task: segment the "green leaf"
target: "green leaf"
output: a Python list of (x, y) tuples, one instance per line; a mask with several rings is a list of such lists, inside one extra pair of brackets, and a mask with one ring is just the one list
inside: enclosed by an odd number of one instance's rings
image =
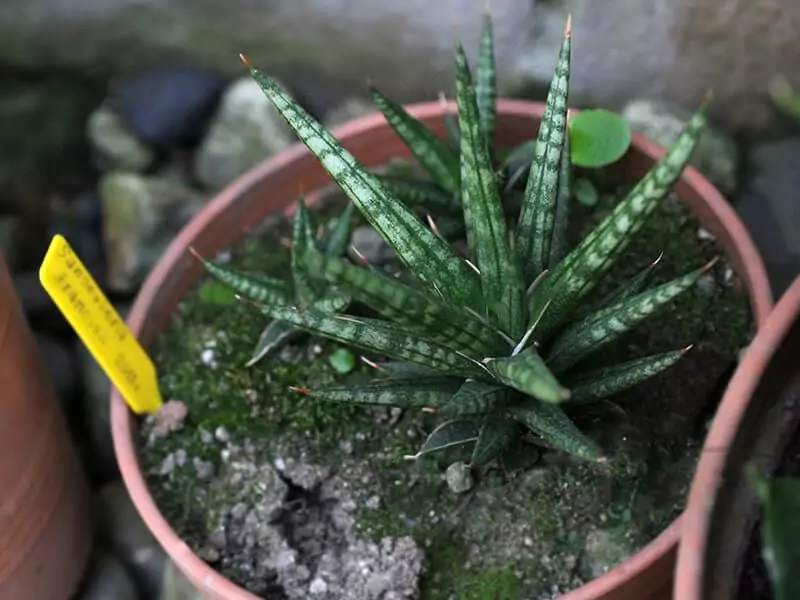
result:
[(800, 95), (796, 92), (788, 81), (783, 76), (776, 76), (770, 82), (768, 88), (769, 94), (774, 105), (785, 115), (796, 121), (800, 121)]
[(597, 462), (603, 462), (602, 452), (596, 444), (581, 432), (558, 405), (542, 402), (535, 399), (528, 399), (523, 402), (510, 406), (508, 410), (513, 417), (532, 431), (541, 437), (544, 442), (554, 449), (561, 450), (582, 459)]
[(412, 363), (388, 361), (387, 362), (375, 363), (379, 366), (380, 370), (393, 376), (436, 376), (438, 375), (437, 371)]
[(509, 246), (508, 233), (486, 141), (481, 128), (475, 93), (466, 57), (461, 43), (457, 44), (455, 65), (459, 122), (461, 126), (462, 196), (468, 245), (474, 253), (479, 270), (484, 297), (490, 307), (501, 306), (496, 314), (504, 331), (511, 334), (525, 327), (521, 311), (511, 311), (508, 303), (521, 305), (522, 282), (517, 270), (508, 267), (514, 264)]
[(700, 276), (709, 270), (715, 261), (714, 260), (700, 269), (597, 311), (569, 326), (553, 341), (547, 361), (549, 367), (556, 373), (560, 373), (571, 367), (592, 353), (598, 351), (662, 309), (666, 304), (690, 288), (698, 280)]
[(467, 380), (441, 409), (442, 416), (449, 418), (464, 417), (496, 412), (508, 403), (513, 396), (513, 391), (506, 386), (475, 380)]
[(473, 451), (469, 467), (486, 464), (506, 451), (519, 436), (520, 428), (517, 422), (511, 419), (491, 417), (486, 417), (481, 426)]
[(380, 179), (385, 188), (398, 199), (408, 206), (414, 208), (421, 207), (442, 214), (461, 215), (462, 210), (459, 196), (445, 191), (437, 185), (425, 182), (416, 181), (388, 175), (381, 175)]
[(403, 408), (435, 408), (443, 405), (459, 387), (460, 379), (442, 376), (422, 377), (416, 375), (412, 377), (396, 377), (374, 380), (360, 385), (348, 386), (340, 386), (310, 390), (303, 388), (297, 388), (300, 392), (313, 398), (325, 401), (357, 404), (395, 406)]
[(375, 319), (359, 319), (345, 315), (331, 315), (324, 311), (312, 308), (300, 310), (288, 307), (272, 306), (261, 306), (261, 311), (271, 317), (287, 321), (306, 330), (339, 342), (352, 345), (402, 361), (412, 362), (434, 369), (443, 373), (468, 377), (482, 373), (481, 369), (469, 358), (446, 347), (431, 341), (415, 332), (387, 322)]
[(581, 404), (600, 400), (632, 387), (658, 374), (677, 363), (685, 354), (689, 348), (648, 356), (623, 363), (586, 372), (575, 378), (569, 380), (571, 395), (570, 404)]
[(344, 375), (350, 373), (355, 366), (355, 358), (351, 352), (344, 348), (338, 348), (328, 357), (328, 361), (337, 373)]
[(612, 164), (621, 158), (627, 151), (631, 142), (631, 132), (627, 121), (616, 113), (603, 109), (590, 109), (578, 113), (570, 120), (569, 129), (572, 162), (578, 166), (596, 168)]
[(450, 112), (447, 108), (447, 102), (444, 94), (440, 94), (439, 100), (441, 105), (444, 107), (444, 119), (448, 145), (456, 152), (458, 152), (460, 145), (460, 132), (457, 117)]
[(554, 219), (549, 264), (551, 270), (561, 262), (568, 253), (570, 248), (569, 237), (569, 221), (571, 213), (573, 192), (572, 167), (569, 136), (565, 136), (560, 160), (556, 211)]
[(546, 403), (559, 403), (569, 399), (569, 391), (561, 385), (539, 355), (533, 348), (529, 348), (514, 356), (495, 359), (487, 362), (487, 367), (490, 373), (503, 383), (519, 391), (534, 397)]
[(452, 193), (459, 193), (460, 183), (459, 161), (457, 153), (422, 123), (410, 115), (400, 104), (396, 103), (385, 96), (374, 87), (369, 87), (376, 105), (386, 118), (388, 123), (405, 143), (422, 166), (431, 176), (438, 185)]
[(508, 178), (504, 186), (504, 191), (509, 192), (519, 180), (529, 173), (535, 152), (536, 142), (531, 139), (514, 148), (508, 155), (503, 162), (502, 167), (508, 174)]
[(261, 333), (251, 357), (245, 366), (250, 367), (254, 365), (276, 349), (282, 345), (299, 336), (306, 333), (302, 330), (297, 328), (293, 325), (282, 321), (272, 320)]
[(209, 304), (220, 305), (227, 305), (232, 304), (235, 300), (235, 292), (229, 286), (217, 281), (206, 281), (201, 286), (198, 292), (198, 296), (202, 302)]
[(577, 178), (574, 183), (574, 194), (578, 201), (584, 206), (591, 207), (595, 206), (599, 200), (599, 194), (597, 190), (590, 180), (583, 178)]
[(330, 256), (340, 257), (346, 250), (350, 240), (350, 231), (352, 224), (355, 211), (355, 205), (349, 202), (341, 214), (337, 217), (333, 226), (326, 237), (325, 244), (325, 253)]
[(775, 600), (794, 600), (800, 597), (800, 543), (800, 479), (792, 477), (778, 477), (768, 481), (753, 467), (748, 467), (746, 474), (762, 506), (763, 514), (761, 527), (763, 543), (762, 555), (769, 575)]
[(277, 83), (260, 71), (251, 67), (250, 73), (284, 119), (375, 229), (394, 250), (412, 274), (432, 288), (437, 287), (448, 292), (450, 300), (467, 304), (480, 297), (480, 284), (475, 274), (448, 244), (425, 227), (412, 210), (390, 196), (375, 175), (369, 172), (327, 131), (288, 95)]
[(549, 305), (537, 330), (539, 336), (545, 336), (556, 326), (571, 316), (583, 298), (594, 289), (597, 283), (611, 267), (681, 175), (695, 148), (706, 122), (705, 105), (694, 116), (667, 153), (614, 209), (546, 278), (531, 297), (529, 305), (529, 314), (538, 314), (545, 305)]
[(496, 112), (496, 79), (494, 49), (493, 28), (491, 16), (488, 10), (484, 18), (476, 74), (475, 88), (477, 108), (480, 118), (481, 127), (485, 135), (487, 147), (490, 151), (493, 147), (494, 139)]
[(318, 253), (308, 253), (304, 258), (305, 268), (320, 275), (348, 292), (357, 300), (367, 305), (384, 317), (419, 331), (428, 337), (454, 350), (480, 355), (490, 354), (508, 346), (502, 337), (474, 314), (463, 309), (456, 305), (443, 302), (392, 277), (354, 265), (343, 260), (330, 258)]
[(237, 294), (256, 302), (263, 304), (290, 304), (294, 302), (294, 294), (290, 283), (283, 280), (268, 277), (251, 275), (231, 268), (221, 266), (213, 261), (201, 257), (190, 250), (203, 264), (210, 275), (233, 290)]
[(568, 23), (559, 54), (546, 102), (544, 114), (540, 125), (531, 168), (519, 217), (517, 236), (517, 251), (525, 282), (530, 283), (548, 267), (556, 208), (561, 155), (567, 133), (567, 107), (569, 87), (571, 40)]
[(323, 290), (319, 282), (314, 280), (301, 266), (299, 258), (306, 250), (315, 248), (314, 242), (315, 238), (308, 213), (302, 195), (298, 200), (293, 223), (293, 241), (291, 255), (291, 262), (292, 274), (295, 292), (299, 301), (304, 304), (308, 304), (319, 298)]
[(582, 318), (603, 308), (606, 308), (624, 300), (628, 299), (638, 294), (647, 288), (651, 282), (655, 274), (655, 270), (662, 257), (661, 255), (647, 266), (621, 283), (609, 293), (596, 301), (585, 303), (585, 308), (582, 307), (575, 312), (575, 316)]
[(430, 434), (417, 454), (405, 458), (416, 459), (424, 455), (434, 452), (474, 442), (478, 437), (479, 427), (473, 420), (452, 420), (441, 424)]

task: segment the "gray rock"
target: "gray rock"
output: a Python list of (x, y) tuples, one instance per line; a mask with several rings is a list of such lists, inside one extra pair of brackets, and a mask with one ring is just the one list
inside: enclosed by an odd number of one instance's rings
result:
[(101, 539), (105, 541), (134, 577), (145, 598), (157, 598), (160, 588), (167, 557), (138, 514), (122, 481), (104, 485), (97, 494), (97, 509)]
[[(71, 67), (78, 72), (127, 73), (158, 67), (171, 59), (239, 76), (243, 70), (235, 56), (244, 49), (254, 65), (273, 71), (290, 85), (292, 76), (325, 80), (346, 95), (363, 89), (364, 79), (371, 76), (384, 91), (403, 100), (429, 98), (452, 85), (453, 19), (457, 20), (461, 38), (474, 58), (485, 3), (472, 0), (410, 1), (400, 4), (386, 0), (297, 0), (293, 2), (258, 3), (247, 0), (231, 0), (221, 9), (215, 4), (178, 0), (168, 3), (149, 2), (143, 11), (140, 0), (8, 0), (0, 6), (0, 27), (5, 37), (0, 59), (5, 65), (29, 68)], [(506, 93), (527, 82), (540, 92), (550, 77), (567, 12), (573, 12), (574, 59), (572, 80), (575, 103), (619, 106), (636, 96), (662, 98), (688, 108), (696, 105), (709, 88), (715, 91), (714, 112), (734, 127), (756, 131), (778, 122), (766, 96), (771, 76), (782, 72), (793, 85), (800, 84), (800, 53), (795, 34), (800, 26), (800, 4), (792, 0), (757, 0), (748, 3), (731, 0), (619, 0), (611, 4), (584, 0), (493, 0), (501, 92)], [(125, 52), (118, 52), (119, 39), (126, 40)]]
[(445, 476), (448, 487), (453, 493), (460, 494), (469, 491), (474, 485), (472, 474), (470, 470), (464, 462), (455, 462), (448, 466)]
[(340, 104), (328, 113), (323, 121), (326, 128), (332, 128), (336, 126), (341, 125), (355, 119), (377, 111), (377, 108), (372, 101), (357, 97), (351, 97), (346, 99)]
[[(725, 194), (733, 194), (737, 189), (737, 172), (739, 160), (738, 146), (734, 140), (708, 126), (703, 133), (690, 162)], [(677, 138), (691, 116), (691, 112), (651, 100), (634, 100), (625, 106), (621, 113), (633, 130), (640, 132), (666, 148)]]
[(105, 175), (100, 182), (100, 192), (103, 208), (103, 231), (106, 248), (108, 286), (115, 291), (130, 291), (139, 285), (177, 232), (202, 207), (203, 201), (198, 194), (177, 182), (116, 171)]
[(174, 564), (173, 562), (168, 560), (164, 570), (161, 590), (157, 600), (203, 600), (202, 596)]
[(347, 252), (351, 259), (357, 262), (360, 260), (359, 253), (371, 264), (377, 266), (384, 265), (396, 258), (396, 254), (393, 248), (390, 247), (376, 230), (369, 226), (361, 226), (353, 230)]
[(800, 203), (797, 198), (800, 193), (800, 171), (797, 166), (800, 149), (800, 139), (795, 138), (761, 144), (750, 149), (747, 158), (748, 179), (735, 206), (755, 242), (766, 264), (775, 297), (779, 297), (788, 287), (800, 271)]
[(74, 600), (138, 600), (139, 598), (136, 588), (131, 577), (125, 568), (116, 558), (109, 554), (104, 553), (95, 557), (78, 594)]
[(151, 163), (154, 157), (152, 150), (136, 138), (127, 128), (121, 117), (107, 104), (102, 104), (89, 117), (87, 124), (87, 136), (96, 155), (96, 166), (103, 171), (119, 169), (125, 171), (140, 172), (145, 170)]
[(235, 82), (225, 91), (217, 113), (196, 155), (195, 167), (198, 179), (212, 190), (221, 189), (250, 168), (287, 147), (294, 139), (289, 127), (253, 79), (245, 76)]

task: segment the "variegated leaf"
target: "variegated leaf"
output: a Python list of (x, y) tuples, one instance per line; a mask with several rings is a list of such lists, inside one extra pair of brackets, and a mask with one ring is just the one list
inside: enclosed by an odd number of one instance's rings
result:
[(509, 245), (508, 233), (486, 141), (481, 128), (473, 85), (466, 56), (460, 42), (456, 49), (456, 80), (459, 121), (461, 128), (462, 196), (468, 245), (477, 260), (484, 297), (490, 307), (499, 307), (496, 313), (501, 329), (510, 334), (524, 327), (521, 311), (511, 311), (506, 302), (521, 306), (523, 290), (522, 283), (517, 270), (509, 267), (514, 264)]
[(536, 314), (541, 307), (549, 303), (549, 308), (540, 324), (539, 335), (546, 336), (556, 326), (571, 316), (582, 299), (593, 290), (597, 283), (613, 264), (669, 191), (680, 176), (698, 142), (706, 121), (706, 110), (704, 105), (693, 117), (667, 153), (653, 168), (596, 228), (551, 272), (549, 276), (530, 298), (530, 314)]
[(491, 153), (494, 143), (494, 139), (496, 112), (496, 79), (494, 49), (493, 28), (491, 16), (488, 11), (484, 18), (476, 74), (475, 90), (476, 94), (477, 108), (480, 118), (481, 127), (485, 135), (487, 147)]
[(544, 114), (539, 129), (533, 160), (525, 191), (525, 198), (520, 212), (517, 234), (517, 252), (526, 283), (530, 283), (548, 267), (555, 217), (561, 156), (567, 132), (567, 104), (568, 100), (571, 44), (570, 26), (568, 21), (546, 102)]
[(482, 370), (471, 360), (465, 356), (437, 343), (431, 341), (418, 333), (388, 322), (375, 319), (357, 318), (344, 315), (333, 316), (326, 312), (312, 308), (300, 310), (288, 307), (272, 306), (261, 306), (261, 310), (270, 317), (287, 321), (306, 330), (339, 342), (384, 355), (397, 360), (416, 363), (436, 370), (442, 373), (467, 377), (482, 374)]
[(311, 390), (300, 388), (301, 392), (313, 398), (326, 401), (356, 404), (393, 406), (403, 408), (417, 407), (424, 408), (438, 408), (450, 399), (463, 380), (457, 378), (442, 376), (426, 377), (414, 376), (412, 377), (396, 377), (374, 380), (360, 385), (331, 387)]
[(352, 224), (355, 211), (355, 205), (349, 202), (346, 207), (336, 219), (334, 225), (328, 233), (325, 239), (325, 253), (330, 256), (340, 256), (346, 251), (350, 238), (350, 231)]
[(569, 326), (553, 341), (548, 357), (548, 366), (556, 373), (562, 373), (592, 353), (601, 349), (651, 316), (655, 314), (667, 304), (695, 284), (698, 278), (708, 270), (715, 260), (704, 267), (596, 312)]
[(256, 302), (267, 305), (274, 305), (278, 304), (287, 305), (295, 301), (294, 295), (291, 284), (286, 281), (264, 276), (258, 276), (220, 265), (215, 262), (201, 257), (192, 251), (203, 264), (210, 275), (233, 290), (239, 295)]
[(549, 446), (588, 461), (600, 462), (604, 460), (600, 448), (576, 427), (560, 406), (554, 404), (542, 402), (535, 399), (528, 399), (523, 402), (510, 406), (508, 410), (513, 417), (540, 437)]
[(530, 172), (536, 145), (535, 140), (529, 140), (514, 148), (506, 157), (501, 168), (508, 174), (503, 188), (505, 192), (509, 191), (523, 178)]
[(575, 312), (575, 316), (581, 318), (599, 310), (635, 296), (647, 288), (655, 274), (655, 269), (661, 259), (660, 255), (656, 260), (620, 284), (612, 291), (595, 302), (586, 303), (586, 308), (582, 307)]
[(386, 175), (381, 175), (380, 179), (385, 188), (398, 199), (408, 206), (414, 208), (422, 207), (434, 211), (439, 214), (461, 215), (462, 211), (460, 197), (444, 190), (435, 184), (417, 181)]
[(389, 195), (375, 175), (369, 172), (323, 127), (301, 107), (271, 77), (248, 65), (252, 76), (281, 115), (374, 228), (395, 251), (411, 273), (431, 288), (435, 286), (447, 291), (448, 299), (465, 304), (473, 304), (480, 295), (480, 283), (476, 275), (450, 247), (447, 243), (425, 227), (411, 209)]
[(305, 206), (304, 200), (301, 195), (298, 201), (293, 223), (293, 241), (291, 257), (292, 276), (296, 295), (301, 304), (309, 304), (318, 298), (324, 290), (322, 283), (310, 276), (300, 263), (299, 257), (306, 251), (310, 249), (315, 249), (315, 239), (308, 212)]
[(508, 418), (486, 417), (482, 424), (473, 451), (470, 462), (470, 467), (487, 464), (507, 450), (520, 434), (520, 426), (516, 421)]
[(572, 204), (572, 174), (571, 149), (569, 135), (565, 135), (560, 161), (557, 198), (549, 260), (549, 269), (553, 269), (567, 256), (570, 248), (568, 230)]
[(448, 402), (443, 405), (440, 412), (445, 418), (453, 418), (478, 415), (498, 412), (513, 396), (514, 392), (506, 386), (477, 380), (469, 380), (464, 382)]
[(600, 400), (632, 387), (662, 372), (675, 364), (684, 356), (688, 349), (689, 348), (653, 355), (633, 360), (627, 362), (582, 373), (574, 379), (570, 379), (571, 399), (570, 404), (581, 404)]
[(349, 293), (357, 300), (367, 305), (384, 317), (418, 331), (433, 340), (456, 351), (481, 356), (498, 352), (507, 347), (507, 343), (486, 323), (478, 320), (477, 316), (455, 305), (446, 303), (386, 275), (354, 265), (343, 260), (327, 257), (319, 253), (310, 252), (304, 258), (304, 268), (316, 273)]
[(534, 348), (529, 348), (516, 355), (487, 361), (487, 368), (497, 380), (523, 393), (534, 397), (546, 403), (559, 403), (569, 399), (569, 391), (561, 385)]
[(250, 367), (254, 365), (279, 347), (293, 339), (306, 333), (301, 329), (297, 328), (293, 325), (279, 320), (272, 320), (266, 327), (261, 334), (253, 352), (252, 356), (245, 366)]
[(417, 454), (408, 457), (406, 458), (416, 459), (424, 455), (474, 442), (477, 439), (479, 431), (479, 425), (475, 422), (471, 420), (451, 420), (441, 424), (430, 434)]
[(369, 87), (375, 104), (384, 115), (390, 125), (404, 142), (425, 170), (429, 173), (436, 183), (444, 189), (452, 193), (457, 194), (460, 188), (460, 178), (458, 154), (443, 141), (436, 136), (428, 127), (412, 116), (399, 104), (386, 97), (374, 87)]

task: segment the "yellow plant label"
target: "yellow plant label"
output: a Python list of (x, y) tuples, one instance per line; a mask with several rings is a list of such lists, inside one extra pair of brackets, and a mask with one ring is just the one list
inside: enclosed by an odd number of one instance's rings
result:
[(63, 236), (55, 235), (40, 267), (39, 276), (43, 287), (133, 411), (138, 414), (157, 412), (163, 402), (158, 387), (155, 367), (146, 353)]

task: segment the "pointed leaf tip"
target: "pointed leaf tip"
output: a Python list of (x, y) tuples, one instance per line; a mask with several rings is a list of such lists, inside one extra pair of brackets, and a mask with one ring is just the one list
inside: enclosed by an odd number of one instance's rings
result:
[(691, 344), (681, 349), (681, 353), (684, 355), (687, 353), (693, 348), (694, 344)]
[(658, 257), (649, 265), (650, 270), (651, 269), (655, 269), (660, 263), (663, 258), (664, 254), (663, 250), (662, 250)]
[(189, 254), (198, 260), (202, 262), (203, 260), (199, 253), (192, 247), (190, 246), (188, 249)]
[(242, 53), (239, 53), (239, 57), (241, 61), (247, 69), (251, 69), (253, 68), (250, 62), (246, 56)]
[(565, 27), (564, 38), (568, 40), (571, 36), (572, 22), (572, 17), (571, 13), (568, 13)]
[(288, 390), (298, 393), (302, 395), (307, 395), (311, 393), (311, 392), (310, 388), (302, 386), (301, 387), (295, 386), (289, 386)]
[(720, 259), (719, 255), (713, 258), (700, 269), (701, 274), (704, 274), (709, 272), (716, 264)]

